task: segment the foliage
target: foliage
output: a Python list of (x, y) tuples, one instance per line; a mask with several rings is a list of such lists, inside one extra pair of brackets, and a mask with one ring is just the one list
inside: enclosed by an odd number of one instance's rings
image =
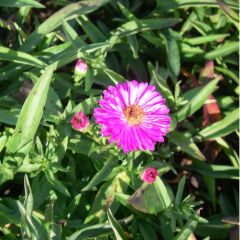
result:
[[(165, 239), (192, 239), (196, 236), (206, 239), (233, 239), (235, 219), (238, 215), (238, 193), (239, 165), (237, 153), (238, 120), (239, 116), (237, 100), (239, 96), (238, 77), (238, 4), (231, 0), (205, 0), (131, 1), (87, 0), (76, 2), (68, 0), (46, 1), (28, 0), (0, 0), (0, 172), (0, 239), (95, 239), (99, 240), (110, 239)], [(165, 142), (156, 145), (155, 151), (139, 151), (126, 154), (102, 137), (92, 115), (93, 111), (107, 86), (116, 84), (126, 79), (152, 83), (166, 100), (171, 111), (172, 125)], [(70, 120), (74, 113), (84, 111), (91, 120), (89, 132), (78, 132), (71, 128)], [(159, 176), (153, 184), (143, 183), (139, 177), (146, 166), (158, 168)], [(86, 75), (79, 78), (74, 77), (74, 63), (81, 58), (89, 65)]]

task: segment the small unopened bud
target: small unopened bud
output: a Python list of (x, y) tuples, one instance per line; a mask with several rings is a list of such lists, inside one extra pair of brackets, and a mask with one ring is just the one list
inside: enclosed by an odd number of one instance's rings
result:
[(148, 168), (144, 170), (141, 176), (141, 179), (149, 184), (152, 184), (156, 179), (158, 175), (158, 173), (157, 169), (150, 167), (152, 168)]
[(83, 111), (75, 113), (73, 117), (71, 118), (70, 122), (72, 126), (72, 128), (76, 130), (77, 131), (81, 132), (85, 132), (87, 131), (89, 126), (90, 126), (90, 122), (88, 117), (87, 117)]
[(74, 73), (74, 81), (76, 85), (79, 85), (80, 84), (80, 80), (84, 77), (85, 77), (86, 74), (88, 69), (88, 66), (82, 59), (78, 59), (75, 66)]
[(82, 75), (86, 74), (88, 67), (88, 66), (82, 59), (78, 59), (76, 63), (74, 73), (77, 75)]

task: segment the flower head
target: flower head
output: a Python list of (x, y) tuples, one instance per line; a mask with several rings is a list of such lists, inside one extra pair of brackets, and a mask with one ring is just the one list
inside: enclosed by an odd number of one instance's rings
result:
[(90, 124), (88, 117), (87, 117), (83, 111), (75, 113), (73, 117), (71, 118), (70, 122), (72, 126), (72, 128), (76, 130), (76, 131), (85, 132), (86, 132)]
[(86, 74), (88, 67), (88, 66), (82, 59), (78, 59), (75, 66), (75, 71), (74, 71), (76, 75), (82, 75)]
[(156, 179), (158, 175), (158, 173), (157, 169), (150, 167), (152, 168), (146, 168), (148, 169), (144, 170), (141, 176), (141, 179), (146, 182), (150, 184), (154, 182)]
[(110, 137), (109, 142), (117, 142), (117, 146), (122, 148), (124, 152), (127, 152), (137, 150), (154, 150), (155, 142), (164, 142), (164, 137), (167, 133), (169, 129), (171, 120), (169, 116), (168, 117), (169, 110), (165, 103), (165, 99), (156, 91), (154, 86), (148, 85), (148, 83), (140, 83), (135, 80), (131, 81), (127, 81), (124, 83), (118, 83), (116, 87), (110, 86), (103, 93), (103, 99), (99, 100), (100, 108), (94, 109), (94, 115), (96, 122), (102, 126), (101, 133), (104, 137)]

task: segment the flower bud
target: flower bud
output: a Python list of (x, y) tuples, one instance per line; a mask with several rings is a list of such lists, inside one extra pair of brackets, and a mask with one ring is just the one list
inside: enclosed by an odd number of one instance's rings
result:
[(72, 128), (76, 130), (77, 131), (81, 132), (85, 132), (87, 131), (90, 124), (89, 119), (82, 110), (81, 112), (79, 112), (75, 113), (73, 117), (71, 118), (70, 122), (72, 126)]
[(152, 168), (148, 168), (144, 170), (141, 176), (141, 179), (149, 184), (153, 183), (156, 179), (158, 175), (158, 173), (157, 169), (150, 167)]
[(74, 71), (75, 75), (79, 75), (81, 76), (85, 75), (88, 69), (88, 65), (81, 59), (78, 59), (75, 66), (75, 70)]

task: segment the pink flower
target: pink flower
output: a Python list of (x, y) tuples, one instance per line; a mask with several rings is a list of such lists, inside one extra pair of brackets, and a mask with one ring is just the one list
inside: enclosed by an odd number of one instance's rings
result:
[(83, 75), (86, 74), (88, 67), (88, 66), (82, 59), (78, 59), (75, 66), (75, 74), (79, 75)]
[(71, 118), (70, 122), (72, 126), (72, 128), (76, 130), (76, 131), (85, 132), (86, 132), (90, 124), (88, 117), (87, 117), (83, 111), (75, 113), (73, 117)]
[(156, 179), (158, 175), (158, 173), (157, 169), (150, 167), (152, 168), (146, 168), (148, 169), (144, 170), (141, 176), (141, 179), (146, 182), (150, 184), (154, 182)]
[(96, 122), (102, 126), (101, 133), (104, 137), (110, 137), (109, 142), (116, 142), (118, 147), (121, 147), (125, 153), (136, 150), (154, 150), (156, 142), (164, 142), (164, 137), (167, 133), (169, 129), (171, 120), (169, 116), (168, 117), (169, 110), (165, 103), (165, 99), (156, 91), (154, 86), (148, 85), (148, 83), (140, 83), (135, 80), (131, 81), (127, 81), (124, 83), (118, 83), (116, 87), (110, 86), (103, 93), (103, 99), (99, 100), (100, 108), (94, 109), (94, 115)]

